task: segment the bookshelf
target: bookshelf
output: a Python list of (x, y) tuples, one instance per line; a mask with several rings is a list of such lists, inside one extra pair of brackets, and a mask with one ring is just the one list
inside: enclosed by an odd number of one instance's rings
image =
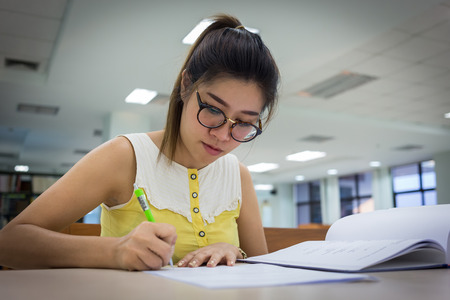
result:
[(23, 210), (35, 199), (63, 175), (57, 174), (34, 174), (12, 173), (0, 173), (0, 229), (3, 227)]

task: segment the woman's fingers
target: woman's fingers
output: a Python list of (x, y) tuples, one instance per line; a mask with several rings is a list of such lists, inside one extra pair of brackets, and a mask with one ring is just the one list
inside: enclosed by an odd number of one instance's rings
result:
[(135, 270), (158, 269), (168, 264), (173, 254), (176, 237), (175, 229), (172, 225), (161, 223), (157, 223), (143, 222), (131, 232), (127, 235), (121, 238), (117, 249), (117, 259), (120, 267), (130, 270)]
[(233, 266), (236, 262), (237, 254), (239, 251), (237, 247), (233, 245), (226, 243), (217, 243), (199, 249), (188, 254), (182, 259), (177, 263), (178, 267), (197, 267), (205, 264), (209, 267), (214, 267), (220, 264), (225, 264), (229, 266)]

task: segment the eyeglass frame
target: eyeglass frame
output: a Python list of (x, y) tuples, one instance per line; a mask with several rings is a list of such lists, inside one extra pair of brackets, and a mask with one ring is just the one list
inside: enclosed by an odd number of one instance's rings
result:
[[(199, 108), (199, 110), (197, 114), (197, 119), (199, 123), (200, 124), (206, 128), (212, 129), (221, 127), (222, 125), (226, 124), (228, 120), (233, 124), (230, 127), (230, 135), (234, 140), (238, 142), (243, 143), (249, 142), (253, 140), (259, 135), (262, 133), (262, 127), (261, 118), (258, 119), (258, 124), (259, 128), (255, 125), (251, 123), (238, 120), (233, 120), (227, 117), (224, 112), (220, 109), (216, 107), (203, 102), (202, 101), (200, 96), (198, 90), (196, 90), (196, 94), (198, 102)], [(224, 120), (220, 125), (214, 126), (208, 126), (202, 123), (200, 120), (199, 116), (201, 111), (206, 108), (212, 108), (219, 111), (223, 115), (224, 119)], [(237, 126), (239, 124), (247, 124), (255, 128), (256, 130), (256, 134), (250, 139), (246, 141), (242, 141), (238, 140), (233, 136), (232, 132), (233, 128)]]

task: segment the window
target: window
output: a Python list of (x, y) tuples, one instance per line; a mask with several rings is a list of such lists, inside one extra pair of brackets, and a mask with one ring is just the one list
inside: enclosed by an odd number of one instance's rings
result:
[(374, 203), (372, 197), (372, 174), (373, 173), (369, 172), (364, 173), (341, 177), (339, 179), (339, 184), (341, 207), (341, 217), (353, 214), (364, 212), (373, 211), (374, 209)]
[(418, 163), (410, 164), (391, 168), (391, 174), (393, 182), (394, 202), (395, 207), (407, 207), (414, 206), (433, 205), (437, 204), (437, 198), (435, 189), (436, 187), (436, 179), (433, 160), (429, 160)]
[(320, 181), (313, 181), (311, 182), (303, 183), (294, 185), (294, 196), (296, 200), (297, 208), (297, 225), (303, 224), (316, 223), (321, 224), (322, 222), (321, 212), (320, 193)]

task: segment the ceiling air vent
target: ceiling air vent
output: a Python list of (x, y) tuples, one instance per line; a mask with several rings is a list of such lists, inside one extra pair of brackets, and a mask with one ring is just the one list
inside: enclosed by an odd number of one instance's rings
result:
[(85, 155), (89, 153), (90, 151), (91, 150), (77, 149), (75, 151), (74, 149), (74, 154), (81, 155)]
[(320, 143), (334, 139), (333, 137), (329, 136), (315, 135), (313, 134), (299, 139), (299, 141), (306, 142), (316, 143)]
[(5, 68), (23, 70), (34, 71), (38, 71), (39, 67), (39, 62), (28, 61), (24, 60), (8, 58), (4, 58), (4, 64)]
[(0, 152), (0, 159), (18, 159), (19, 156), (18, 153), (6, 152)]
[(394, 150), (399, 151), (405, 151), (418, 150), (423, 148), (423, 146), (422, 145), (408, 144), (406, 145), (405, 145), (394, 148)]
[(359, 86), (376, 79), (377, 77), (344, 71), (326, 80), (309, 87), (306, 89), (299, 92), (299, 95), (313, 97), (326, 98), (330, 98), (334, 96)]
[(47, 106), (30, 104), (26, 104), (20, 103), (22, 104), (18, 104), (17, 109), (20, 112), (24, 112), (38, 114), (51, 115), (55, 115), (59, 112), (59, 107), (53, 106)]

